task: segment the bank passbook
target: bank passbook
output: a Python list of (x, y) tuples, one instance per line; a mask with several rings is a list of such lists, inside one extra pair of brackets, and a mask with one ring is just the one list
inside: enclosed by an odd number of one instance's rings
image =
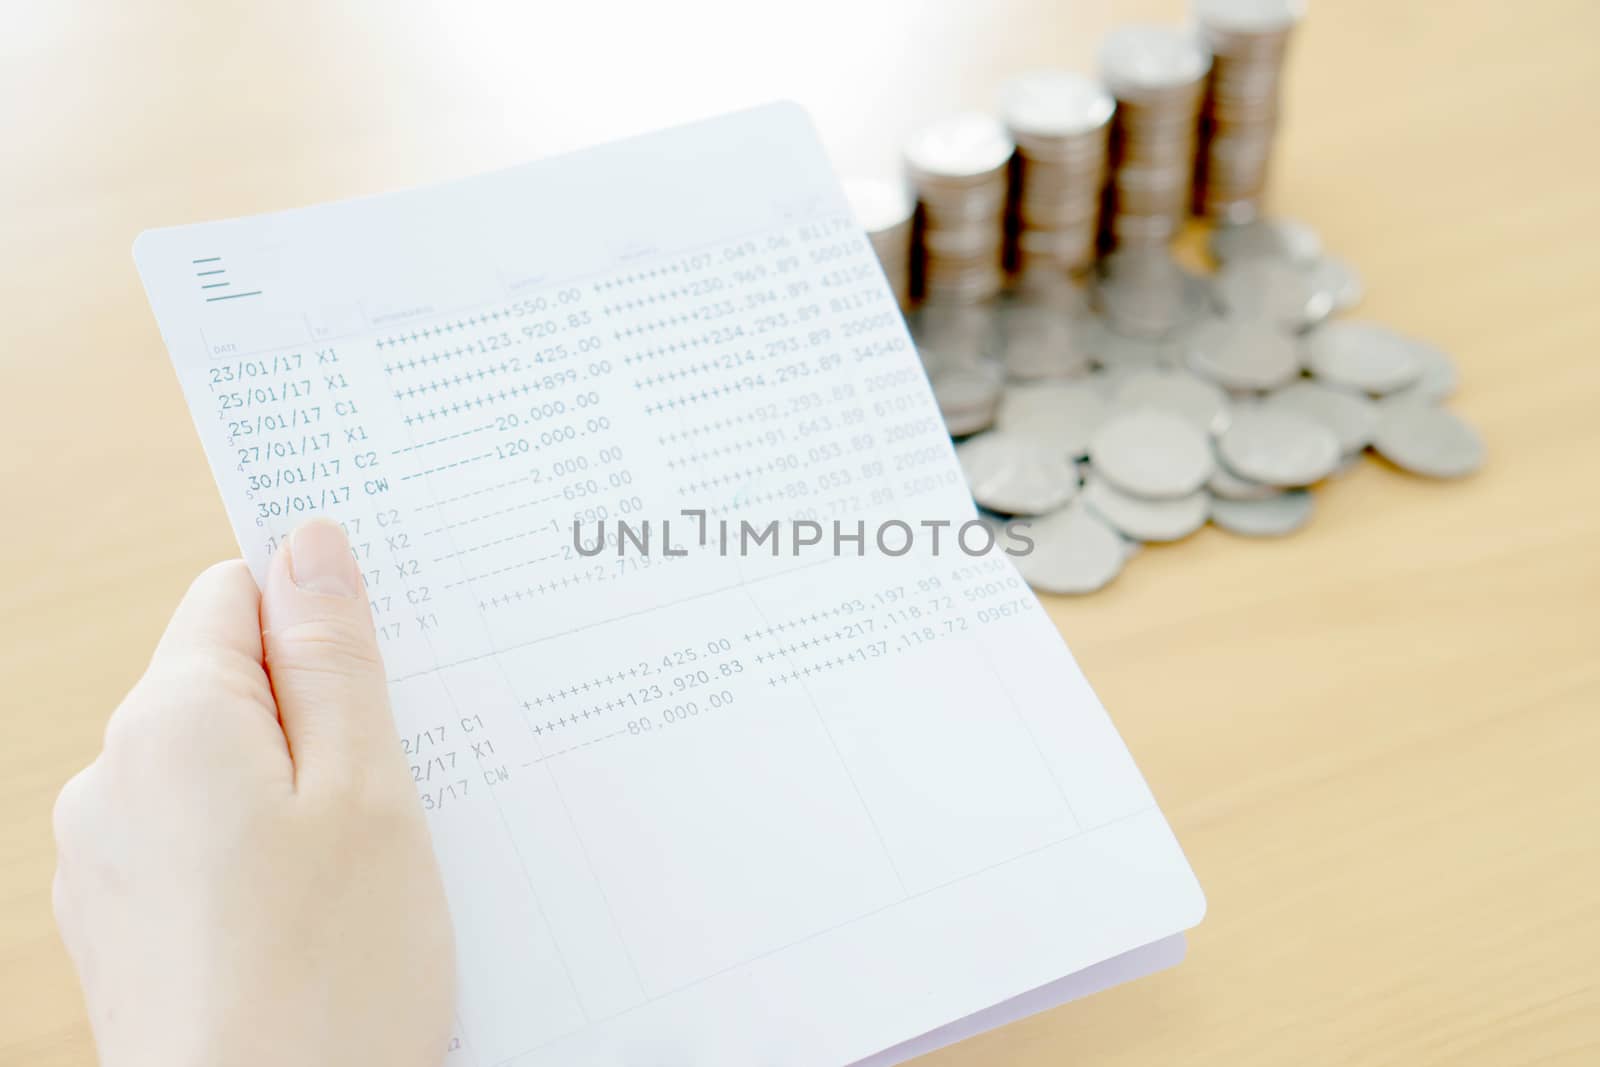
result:
[(315, 514), (343, 523), (363, 572), (387, 668), (396, 726), (445, 876), (459, 953), (459, 1022), (445, 1061), (453, 1067), (771, 1067), (894, 1063), (997, 1024), (1175, 963), (1205, 901), (1183, 853), (1114, 726), (1007, 553), (1026, 550), (1025, 532), (1002, 537), (976, 514), (902, 316), (804, 112), (780, 103), (461, 181), (255, 217), (147, 231), (134, 246), (138, 267), (244, 555), (257, 576), (296, 524)]

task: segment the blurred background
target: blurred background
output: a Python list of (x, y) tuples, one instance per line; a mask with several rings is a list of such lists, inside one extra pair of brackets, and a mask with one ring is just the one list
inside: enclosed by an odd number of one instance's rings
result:
[[(1600, 492), (1583, 466), (1600, 454), (1600, 312), (1594, 300), (1600, 8), (1590, 2), (1326, 0), (1314, 4), (1293, 45), (1269, 207), (1308, 222), (1365, 276), (1363, 314), (1440, 344), (1461, 364), (1465, 384), (1452, 405), (1488, 438), (1491, 467), (1465, 485), (1425, 484), (1375, 466), (1318, 493), (1319, 520), (1301, 536), (1262, 547), (1209, 531), (1176, 548), (1155, 550), (1105, 595), (1049, 605), (1168, 813), (1212, 901), (1184, 967), (931, 1056), (929, 1065), (1469, 1063), (1600, 1063), (1600, 839), (1593, 757), (1600, 740)], [(49, 918), (50, 804), (61, 783), (95, 754), (105, 716), (133, 679), (190, 576), (236, 549), (129, 256), (141, 229), (279, 209), (448, 179), (784, 96), (808, 107), (842, 173), (893, 173), (907, 131), (956, 107), (989, 108), (1004, 77), (1040, 65), (1091, 69), (1099, 36), (1118, 23), (1184, 19), (1180, 0), (850, 0), (556, 4), (286, 2), (4, 3), (0, 46), (0, 379), (0, 709), (0, 1064), (84, 1064), (93, 1055), (74, 980)]]

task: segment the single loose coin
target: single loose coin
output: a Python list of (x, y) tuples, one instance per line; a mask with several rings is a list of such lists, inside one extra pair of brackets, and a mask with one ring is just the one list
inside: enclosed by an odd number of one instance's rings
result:
[(1419, 377), (1410, 385), (1389, 395), (1390, 400), (1414, 399), (1438, 402), (1454, 394), (1459, 385), (1459, 373), (1451, 357), (1434, 345), (1410, 337), (1412, 352), (1422, 367)]
[(1225, 391), (1210, 381), (1186, 370), (1176, 369), (1151, 368), (1137, 372), (1122, 382), (1112, 398), (1119, 409), (1130, 410), (1146, 407), (1178, 414), (1204, 433), (1216, 435), (1226, 428), (1230, 403)]
[(1392, 463), (1411, 472), (1437, 478), (1462, 478), (1480, 469), (1485, 459), (1485, 447), (1481, 436), (1467, 423), (1446, 409), (1419, 400), (1401, 399), (1382, 403), (1373, 443), (1376, 450)]
[(1246, 536), (1263, 537), (1284, 536), (1302, 527), (1309, 519), (1313, 510), (1313, 495), (1305, 490), (1290, 490), (1255, 499), (1239, 500), (1218, 497), (1211, 500), (1210, 517), (1213, 524), (1234, 533)]
[(1096, 266), (1091, 296), (1111, 330), (1128, 338), (1159, 339), (1201, 317), (1206, 312), (1207, 288), (1205, 280), (1187, 271), (1163, 248), (1126, 247), (1106, 256)]
[(1231, 471), (1251, 481), (1284, 488), (1309, 485), (1325, 477), (1336, 468), (1343, 454), (1332, 431), (1305, 414), (1261, 404), (1236, 409), (1228, 429), (1218, 440), (1218, 453)]
[(1202, 489), (1181, 497), (1157, 500), (1138, 497), (1123, 492), (1092, 471), (1083, 489), (1083, 502), (1121, 533), (1136, 540), (1150, 542), (1165, 542), (1179, 540), (1190, 535), (1204, 525), (1208, 515), (1210, 496)]
[(1310, 380), (1301, 380), (1292, 383), (1272, 394), (1266, 402), (1268, 406), (1296, 411), (1311, 417), (1331, 430), (1338, 441), (1341, 452), (1347, 454), (1357, 452), (1369, 445), (1378, 419), (1378, 406), (1362, 394)]
[(1141, 408), (1114, 414), (1103, 423), (1090, 441), (1089, 454), (1096, 471), (1104, 478), (1126, 492), (1150, 499), (1183, 497), (1202, 488), (1214, 466), (1207, 435), (1181, 416), (1157, 409)]
[(1082, 297), (1072, 290), (1066, 290), (1061, 296), (1034, 300), (1010, 300), (995, 306), (995, 320), (1000, 337), (1006, 371), (1014, 379), (1029, 380), (1080, 377), (1089, 370), (1089, 353), (1085, 341), (1085, 312), (1081, 305)]
[(1084, 341), (1095, 363), (1108, 370), (1136, 370), (1176, 365), (1181, 357), (1181, 349), (1169, 340), (1132, 338), (1114, 332), (1099, 319), (1090, 320), (1091, 327)]
[(1363, 320), (1343, 320), (1328, 323), (1307, 337), (1305, 348), (1308, 367), (1315, 376), (1333, 384), (1380, 395), (1395, 391), (1413, 383), (1421, 376), (1423, 367), (1411, 340), (1385, 327)]
[(1365, 293), (1364, 285), (1360, 277), (1346, 261), (1333, 257), (1324, 256), (1307, 268), (1314, 288), (1327, 294), (1333, 312), (1347, 311), (1360, 303)]
[(1152, 368), (1159, 368), (1160, 364), (1112, 362), (1095, 368), (1088, 380), (1089, 384), (1100, 392), (1108, 402), (1112, 402), (1124, 383)]
[(1122, 537), (1102, 519), (1078, 503), (1027, 522), (1018, 532), (1033, 541), (1033, 549), (1015, 558), (1016, 567), (1031, 587), (1044, 592), (1073, 595), (1090, 593), (1104, 587), (1120, 573), (1129, 554)]
[(932, 382), (933, 391), (948, 432), (957, 437), (980, 432), (993, 424), (1001, 392), (1001, 383), (998, 375), (984, 367), (972, 367), (952, 371), (935, 376)]
[(993, 427), (994, 409), (992, 408), (949, 412), (943, 414), (947, 432), (953, 438), (963, 438), (980, 433)]
[(1214, 279), (1214, 294), (1223, 310), (1234, 317), (1264, 318), (1290, 331), (1304, 330), (1326, 319), (1334, 310), (1334, 298), (1329, 292), (1319, 287), (1312, 273), (1291, 262), (1269, 258), (1248, 258), (1225, 263)]
[(1316, 231), (1309, 226), (1295, 219), (1261, 219), (1238, 225), (1220, 225), (1212, 232), (1210, 249), (1214, 258), (1223, 263), (1250, 258), (1274, 258), (1306, 266), (1314, 265), (1322, 257), (1322, 242)]
[(1075, 462), (1056, 451), (1010, 434), (995, 432), (974, 437), (957, 447), (957, 456), (977, 504), (996, 512), (1014, 515), (1036, 515), (1052, 511), (1068, 503), (1078, 492), (1078, 474)]
[(1218, 317), (1201, 321), (1185, 332), (1180, 341), (1188, 367), (1228, 390), (1257, 391), (1276, 389), (1294, 380), (1301, 372), (1301, 357), (1298, 341), (1270, 322), (1253, 319)]
[(1232, 500), (1254, 500), (1275, 495), (1282, 491), (1275, 487), (1255, 482), (1242, 478), (1228, 469), (1219, 458), (1212, 475), (1208, 480), (1206, 487), (1214, 497)]
[(1090, 441), (1107, 415), (1108, 406), (1100, 391), (1087, 381), (1074, 382), (1046, 382), (1010, 385), (1002, 393), (996, 420), (998, 430), (1032, 442), (1065, 457), (1074, 458), (1087, 454)]

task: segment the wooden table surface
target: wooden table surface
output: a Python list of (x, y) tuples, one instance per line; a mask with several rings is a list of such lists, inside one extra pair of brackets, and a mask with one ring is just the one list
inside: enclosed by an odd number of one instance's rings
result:
[[(928, 1067), (1085, 1064), (1592, 1064), (1600, 1062), (1600, 499), (1599, 194), (1600, 8), (1588, 0), (1316, 3), (1295, 45), (1273, 199), (1275, 210), (1312, 222), (1366, 277), (1366, 315), (1438, 342), (1460, 360), (1465, 384), (1452, 404), (1486, 435), (1490, 466), (1464, 484), (1425, 483), (1372, 462), (1319, 492), (1313, 525), (1284, 542), (1246, 542), (1212, 530), (1174, 547), (1146, 550), (1104, 595), (1049, 605), (1150, 780), (1207, 890), (1211, 908), (1182, 967), (929, 1056)], [(555, 5), (158, 3), (8, 5), (0, 55), (0, 419), (7, 447), (0, 461), (0, 679), (0, 1063), (44, 1067), (91, 1062), (91, 1046), (73, 976), (50, 920), (51, 804), (59, 784), (96, 752), (104, 717), (134, 678), (188, 578), (236, 549), (128, 254), (144, 227), (281, 208), (461, 175), (779, 95), (809, 105), (844, 168), (883, 167), (908, 126), (956, 103), (985, 104), (1005, 73), (1040, 64), (1087, 65), (1100, 32), (1119, 21), (1177, 19), (1178, 2), (880, 2), (626, 4), (626, 17)]]

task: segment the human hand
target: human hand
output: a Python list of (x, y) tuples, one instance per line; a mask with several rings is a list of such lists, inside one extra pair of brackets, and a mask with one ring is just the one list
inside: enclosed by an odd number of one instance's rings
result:
[(358, 567), (340, 527), (318, 520), (300, 527), (273, 558), (263, 594), (241, 560), (215, 566), (200, 575), (180, 604), (145, 674), (110, 718), (101, 755), (64, 787), (54, 810), (59, 859), (53, 894), (57, 921), (81, 979), (102, 1067), (323, 1067), (436, 1067), (443, 1059), (455, 1007), (452, 934), (436, 859), (392, 722), (382, 665)]

